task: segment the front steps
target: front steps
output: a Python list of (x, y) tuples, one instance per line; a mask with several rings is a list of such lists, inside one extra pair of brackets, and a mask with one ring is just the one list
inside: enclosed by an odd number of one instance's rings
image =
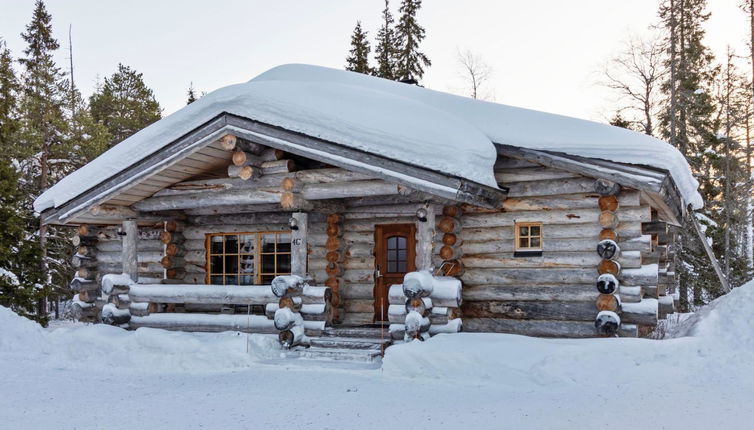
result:
[(309, 346), (299, 346), (292, 348), (287, 356), (310, 360), (332, 360), (363, 363), (374, 363), (380, 361), (385, 349), (392, 343), (386, 326), (383, 331), (377, 326), (361, 326), (357, 327), (327, 327), (321, 337), (311, 337)]

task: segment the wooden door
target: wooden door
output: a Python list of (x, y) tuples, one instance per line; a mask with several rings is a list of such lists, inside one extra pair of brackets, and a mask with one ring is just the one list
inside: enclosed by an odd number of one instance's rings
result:
[(415, 250), (416, 246), (415, 235), (416, 228), (414, 224), (387, 224), (375, 226), (375, 257), (374, 322), (383, 322), (388, 320), (388, 292), (391, 285), (402, 283), (405, 274), (415, 270)]

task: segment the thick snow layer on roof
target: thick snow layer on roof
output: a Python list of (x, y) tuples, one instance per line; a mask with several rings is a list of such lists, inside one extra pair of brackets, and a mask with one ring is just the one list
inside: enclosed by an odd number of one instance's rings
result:
[(418, 101), (391, 93), (334, 81), (324, 82), (251, 80), (246, 83), (233, 85), (217, 90), (133, 135), (61, 181), (35, 200), (35, 211), (59, 206), (104, 180), (222, 113), (227, 112), (347, 146), (421, 166), (497, 188), (492, 169), (495, 158), (495, 149), (483, 133), (459, 117)]
[(551, 150), (621, 162), (650, 165), (670, 170), (685, 200), (697, 208), (703, 204), (685, 159), (677, 150), (662, 141), (631, 131), (592, 122), (470, 99), (355, 73), (309, 65), (283, 65), (270, 70), (246, 83), (233, 85), (219, 89), (135, 134), (61, 181), (38, 198), (34, 207), (39, 212), (65, 203), (95, 185), (162, 148), (192, 129), (225, 112), (257, 120), (368, 152), (396, 159), (491, 186), (496, 186), (492, 169), (496, 155), (493, 142), (536, 149)]
[(697, 192), (698, 183), (693, 177), (685, 157), (675, 148), (669, 144), (653, 137), (626, 129), (575, 118), (477, 100), (382, 79), (378, 79), (361, 74), (308, 65), (282, 65), (264, 73), (253, 80), (290, 81), (305, 80), (309, 82), (321, 82), (336, 81), (356, 86), (363, 86), (413, 99), (455, 115), (471, 123), (484, 133), (492, 142), (533, 149), (554, 151), (624, 163), (653, 166), (670, 172), (686, 203), (697, 209), (703, 206), (702, 196)]

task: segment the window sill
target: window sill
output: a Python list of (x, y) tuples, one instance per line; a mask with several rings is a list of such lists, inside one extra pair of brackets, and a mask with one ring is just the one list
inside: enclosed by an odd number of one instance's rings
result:
[(526, 251), (515, 251), (513, 256), (515, 257), (513, 258), (534, 257), (541, 257), (543, 254), (542, 250), (528, 250)]

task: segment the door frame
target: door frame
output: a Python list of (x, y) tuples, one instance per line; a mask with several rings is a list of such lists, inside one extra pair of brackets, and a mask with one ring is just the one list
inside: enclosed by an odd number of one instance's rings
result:
[[(386, 286), (386, 278), (394, 278), (416, 270), (416, 248), (417, 244), (416, 233), (417, 228), (416, 223), (407, 222), (405, 223), (375, 224), (374, 229), (374, 267), (375, 271), (373, 295), (375, 315), (373, 320), (377, 321), (380, 313), (380, 298), (384, 297), (384, 303), (382, 307), (386, 319), (389, 302), (389, 286), (403, 281), (393, 282)], [(386, 235), (392, 233), (391, 229), (396, 233), (407, 233), (406, 260), (406, 272), (387, 272), (387, 244)]]

